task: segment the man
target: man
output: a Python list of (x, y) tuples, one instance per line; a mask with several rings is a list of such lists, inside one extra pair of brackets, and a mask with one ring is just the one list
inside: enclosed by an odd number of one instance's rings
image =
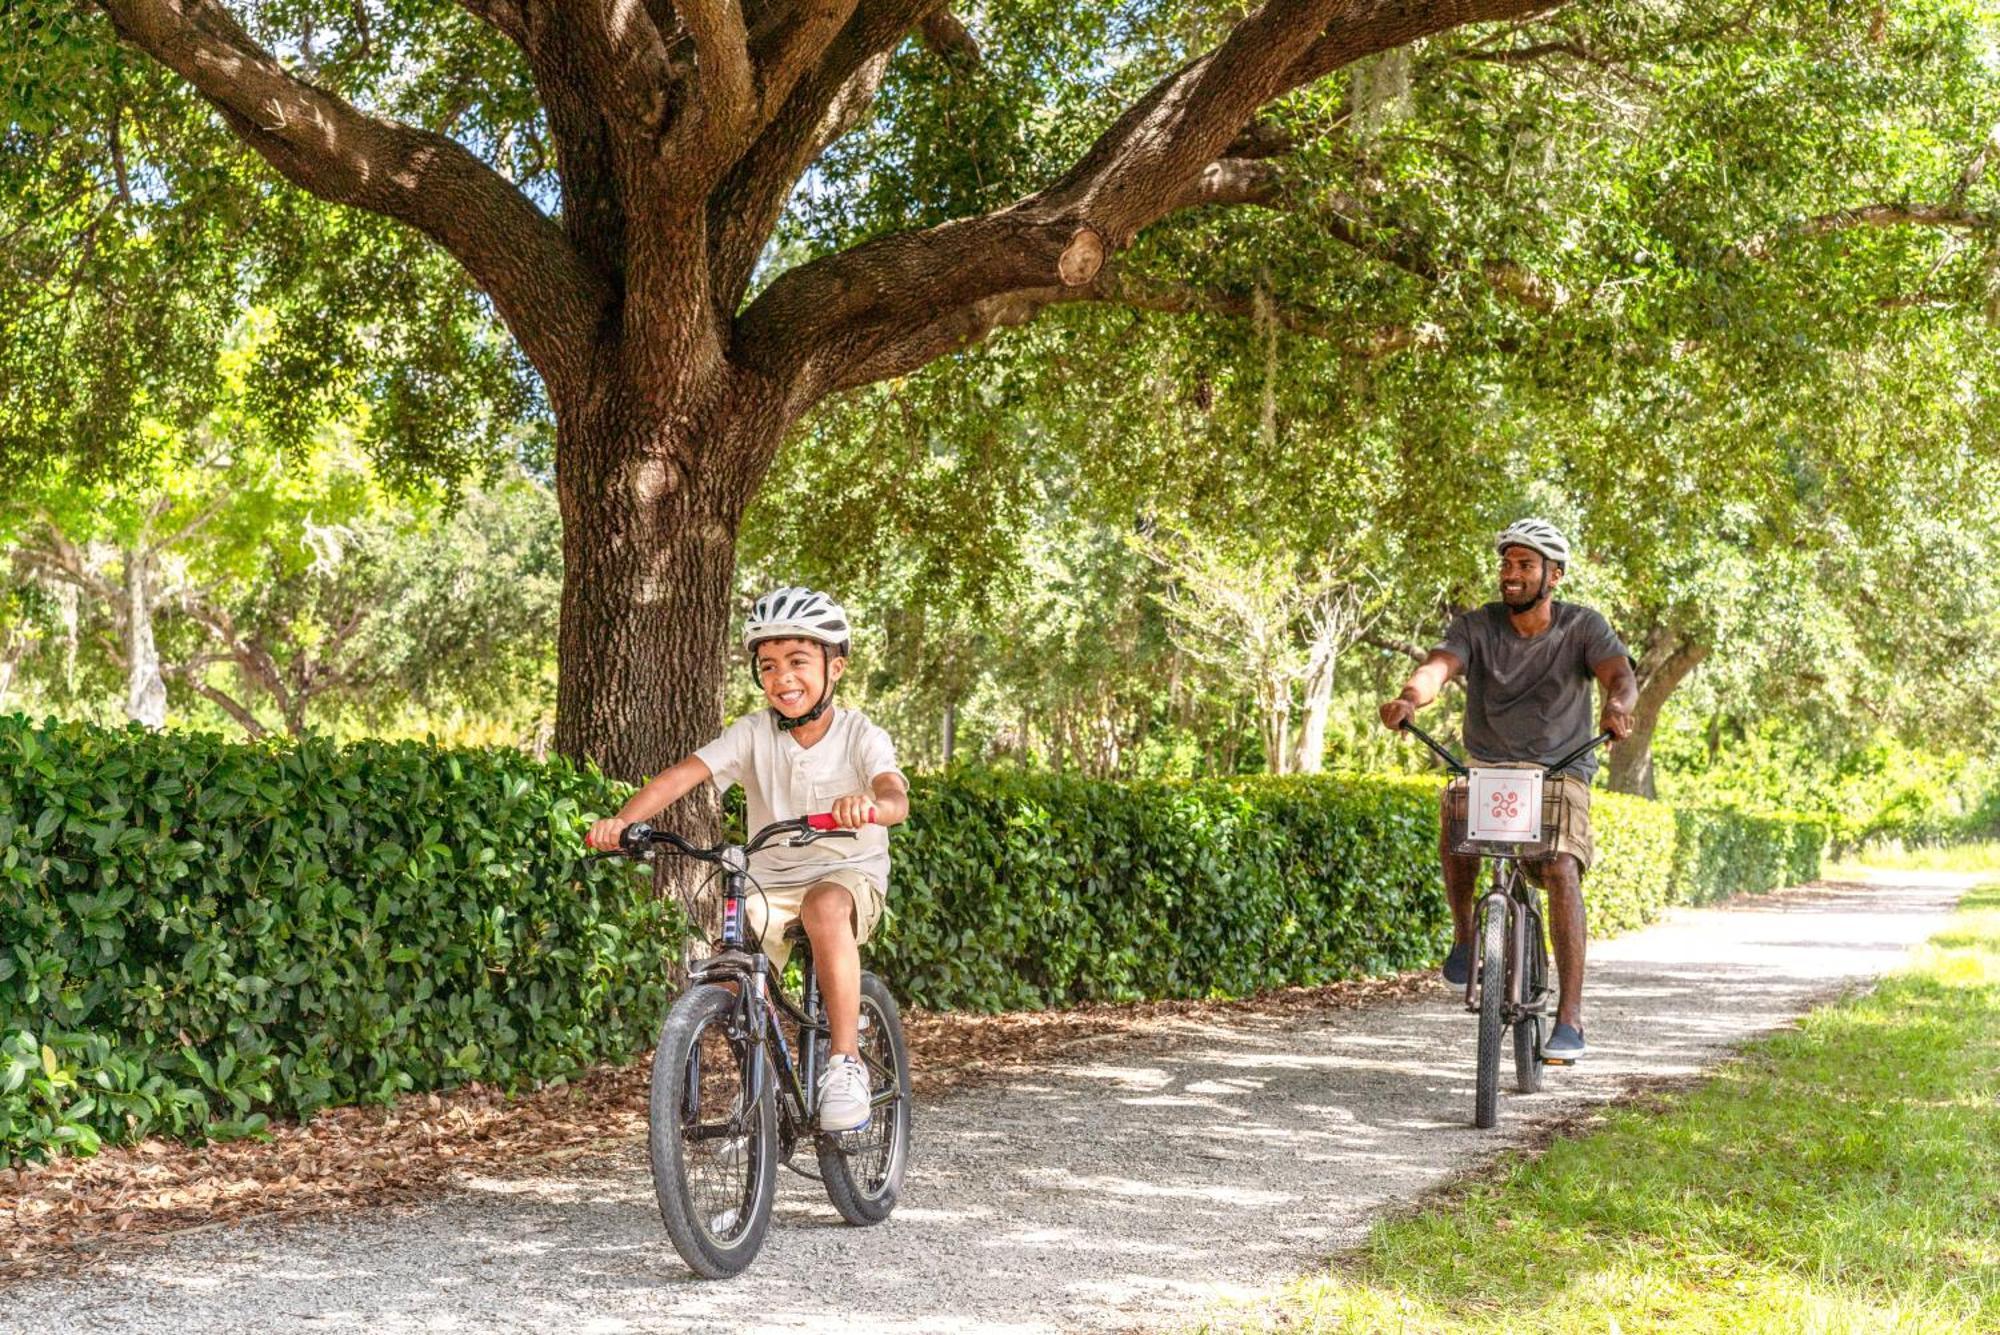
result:
[[(1379, 709), (1384, 725), (1398, 731), (1456, 675), (1465, 674), (1467, 701), (1463, 740), (1474, 764), (1552, 763), (1591, 739), (1591, 682), (1594, 677), (1604, 695), (1598, 727), (1620, 741), (1630, 734), (1638, 686), (1626, 648), (1601, 614), (1589, 608), (1552, 599), (1570, 560), (1569, 544), (1555, 527), (1540, 519), (1522, 519), (1498, 535), (1500, 600), (1457, 617), (1399, 694)], [(1593, 859), (1588, 788), (1599, 764), (1594, 753), (1572, 764), (1561, 777), (1568, 813), (1550, 855), (1523, 863), (1523, 870), (1547, 893), (1559, 978), (1557, 1022), (1542, 1051), (1548, 1058), (1572, 1062), (1585, 1054), (1581, 1006), (1586, 934), (1581, 882)], [(1441, 839), (1441, 854), (1455, 940), (1442, 968), (1446, 981), (1462, 988), (1469, 976), (1474, 926), (1472, 920), (1480, 858), (1454, 854)]]

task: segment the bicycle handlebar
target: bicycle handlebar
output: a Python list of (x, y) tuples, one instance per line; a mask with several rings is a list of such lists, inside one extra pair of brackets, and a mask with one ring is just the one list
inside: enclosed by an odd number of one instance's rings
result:
[[(1614, 734), (1606, 729), (1544, 769), (1544, 778), (1555, 778), (1565, 769), (1607, 742), (1614, 739)], [(1465, 777), (1469, 772), (1468, 767), (1410, 720), (1405, 720), (1400, 727), (1416, 736), (1430, 748), (1454, 775)]]
[(775, 822), (765, 827), (743, 845), (733, 845), (725, 841), (710, 848), (697, 847), (671, 831), (659, 829), (646, 822), (633, 822), (620, 833), (620, 849), (586, 855), (595, 859), (614, 857), (642, 858), (664, 845), (681, 854), (705, 862), (722, 864), (724, 851), (739, 846), (745, 855), (757, 851), (776, 838), (786, 834), (793, 834), (793, 842), (799, 844), (814, 842), (827, 837), (855, 837), (855, 831), (838, 825), (831, 813), (817, 813), (804, 817)]

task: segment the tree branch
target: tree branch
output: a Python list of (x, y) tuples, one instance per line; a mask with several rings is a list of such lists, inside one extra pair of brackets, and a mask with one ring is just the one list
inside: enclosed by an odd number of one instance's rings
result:
[(1738, 252), (1749, 259), (1769, 259), (1781, 241), (1797, 238), (1823, 236), (1847, 230), (1915, 226), (1967, 231), (1987, 231), (2000, 229), (2000, 215), (1971, 210), (1958, 203), (1937, 204), (1901, 202), (1871, 204), (1842, 209), (1802, 219), (1774, 233), (1756, 237), (1738, 247)]
[(178, 73), (220, 112), (233, 130), (289, 180), (323, 199), (383, 214), (422, 230), (455, 257), (487, 293), (557, 398), (582, 379), (606, 291), (561, 233), (519, 190), (457, 143), (443, 136), (365, 114), (344, 100), (290, 75), (271, 54), (256, 44), (218, 0), (101, 0), (119, 35)]
[(927, 49), (951, 65), (962, 68), (975, 67), (982, 63), (983, 53), (977, 41), (958, 17), (947, 9), (938, 11), (924, 18), (921, 25), (922, 38)]
[[(676, 10), (696, 49), (695, 89), (663, 150), (663, 157), (693, 179), (691, 194), (704, 195), (738, 153), (743, 135), (754, 127), (759, 105), (741, 0), (680, 0)], [(636, 0), (608, 0), (613, 6), (636, 5)]]
[(1123, 247), (1145, 226), (1180, 207), (1206, 202), (1256, 202), (1272, 190), (1276, 173), (1222, 155), (1269, 99), (1352, 60), (1469, 22), (1542, 13), (1556, 6), (1551, 0), (1472, 0), (1425, 4), (1388, 0), (1349, 5), (1339, 0), (1273, 0), (1236, 24), (1217, 47), (1164, 77), (1113, 124), (1063, 177), (1045, 189), (991, 215), (885, 237), (788, 272), (776, 279), (738, 320), (733, 352), (740, 363), (789, 387), (794, 413), (829, 391), (903, 368), (921, 347), (950, 347), (1048, 303), (1004, 297), (1091, 284), (1106, 253)]
[(1434, 347), (1442, 342), (1442, 331), (1433, 325), (1365, 327), (1315, 308), (1271, 301), (1261, 313), (1256, 295), (1217, 288), (1202, 288), (1165, 279), (1137, 276), (1107, 267), (1089, 284), (1072, 287), (1059, 285), (1006, 293), (904, 330), (847, 368), (847, 378), (834, 389), (848, 389), (911, 372), (939, 357), (975, 344), (1001, 329), (1023, 325), (1049, 306), (1083, 302), (1121, 306), (1131, 310), (1178, 315), (1196, 314), (1252, 322), (1267, 317), (1290, 332), (1335, 343), (1346, 357), (1372, 361), (1407, 349)]
[(829, 144), (861, 121), (887, 69), (889, 54), (925, 15), (938, 7), (942, 0), (871, 0), (857, 7), (816, 64), (796, 81), (790, 92), (711, 195), (708, 210), (711, 286), (714, 302), (723, 320), (734, 317), (762, 249), (802, 172)]

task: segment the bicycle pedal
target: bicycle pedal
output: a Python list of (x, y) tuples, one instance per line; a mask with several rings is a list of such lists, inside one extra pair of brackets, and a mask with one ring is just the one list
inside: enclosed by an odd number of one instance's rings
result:
[(1543, 1056), (1539, 1060), (1544, 1066), (1563, 1067), (1572, 1066), (1576, 1064), (1574, 1060), (1556, 1057)]

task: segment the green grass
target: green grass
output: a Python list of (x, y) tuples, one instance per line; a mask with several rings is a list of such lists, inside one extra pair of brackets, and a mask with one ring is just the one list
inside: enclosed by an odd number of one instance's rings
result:
[(1970, 894), (1946, 929), (1868, 996), (1810, 1014), (1797, 1029), (1759, 1042), (1699, 1089), (1612, 1112), (1591, 1133), (1506, 1162), (1492, 1175), (1411, 1217), (1379, 1226), (1359, 1253), (1290, 1288), (1278, 1302), (1214, 1316), (1208, 1330), (1362, 1331), (1763, 1332), (2000, 1331), (2000, 884)]
[(1882, 870), (1970, 873), (2000, 873), (2000, 842), (1988, 842), (1909, 848), (1871, 848), (1854, 857), (1841, 860), (1826, 867), (1823, 875), (1829, 879), (1842, 879), (1871, 869)]

